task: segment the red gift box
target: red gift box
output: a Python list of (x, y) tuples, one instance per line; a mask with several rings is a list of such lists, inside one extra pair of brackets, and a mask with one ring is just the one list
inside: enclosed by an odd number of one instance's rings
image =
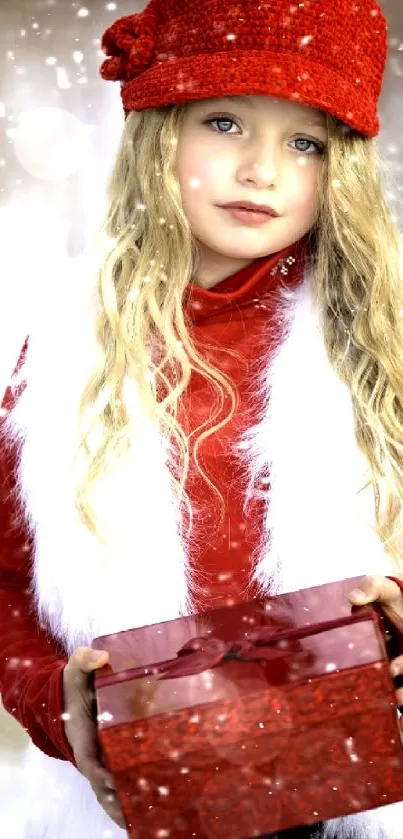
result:
[(99, 736), (105, 763), (114, 777), (130, 837), (146, 839), (245, 839), (384, 805), (403, 799), (403, 753), (393, 682), (389, 672), (390, 636), (384, 619), (375, 605), (353, 609), (346, 597), (361, 577), (260, 600), (94, 639), (93, 648), (108, 650), (110, 664), (95, 673)]

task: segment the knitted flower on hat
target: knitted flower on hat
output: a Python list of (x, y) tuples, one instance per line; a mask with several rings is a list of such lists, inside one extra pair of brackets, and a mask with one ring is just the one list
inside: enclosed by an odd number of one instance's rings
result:
[(100, 74), (104, 80), (126, 82), (138, 76), (151, 65), (154, 56), (155, 44), (155, 32), (157, 24), (157, 19), (152, 7), (148, 7), (143, 12), (122, 17), (116, 21), (107, 29), (102, 38), (101, 46), (106, 55), (111, 56), (102, 63)]

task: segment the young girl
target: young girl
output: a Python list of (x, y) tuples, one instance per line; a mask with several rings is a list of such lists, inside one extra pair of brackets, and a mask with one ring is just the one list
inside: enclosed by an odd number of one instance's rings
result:
[[(55, 298), (40, 302), (16, 378), (4, 401), (1, 444), (0, 685), (4, 707), (24, 726), (31, 739), (26, 758), (25, 839), (122, 839), (127, 836), (111, 778), (99, 756), (92, 670), (105, 664), (107, 653), (91, 662), (89, 647), (94, 637), (189, 614), (197, 615), (215, 607), (364, 574), (362, 598), (351, 594), (351, 603), (380, 601), (397, 625), (402, 620), (403, 428), (403, 292), (400, 238), (384, 196), (374, 138), (379, 130), (377, 111), (387, 53), (387, 26), (377, 0), (310, 0), (290, 6), (289, 0), (198, 0), (152, 0), (143, 12), (118, 19), (104, 34), (102, 78), (120, 81), (126, 121), (108, 192), (108, 210), (101, 232), (107, 243), (101, 260), (95, 248), (69, 276), (55, 276)], [(401, 839), (402, 806), (393, 806), (289, 832), (288, 837)]]

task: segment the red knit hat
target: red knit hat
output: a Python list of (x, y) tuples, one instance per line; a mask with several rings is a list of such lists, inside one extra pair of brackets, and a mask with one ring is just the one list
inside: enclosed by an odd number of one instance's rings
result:
[(378, 3), (374, 0), (307, 0), (294, 3), (289, 0), (151, 0), (142, 12), (118, 18), (102, 36), (102, 49), (108, 57), (99, 71), (104, 80), (121, 81), (121, 95), (126, 117), (130, 111), (200, 100), (213, 97), (260, 94), (290, 100), (326, 111), (365, 135), (372, 137), (379, 133), (377, 103), (381, 91), (387, 55), (387, 21)]

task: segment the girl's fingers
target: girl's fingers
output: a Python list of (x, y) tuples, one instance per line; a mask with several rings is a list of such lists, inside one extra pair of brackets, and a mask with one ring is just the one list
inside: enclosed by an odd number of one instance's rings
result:
[[(398, 676), (403, 676), (403, 654), (393, 659), (393, 660), (390, 664), (390, 671), (392, 678), (396, 678)], [(396, 689), (396, 703), (398, 707), (403, 707), (403, 687), (401, 687)]]
[(403, 594), (399, 586), (393, 581), (385, 577), (375, 576), (368, 576), (361, 579), (359, 587), (353, 590), (348, 596), (350, 603), (356, 606), (360, 606), (375, 602), (379, 603), (387, 617), (403, 636)]
[(390, 665), (390, 672), (393, 678), (397, 677), (395, 676), (403, 675), (403, 655), (401, 655), (395, 658), (394, 658)]

